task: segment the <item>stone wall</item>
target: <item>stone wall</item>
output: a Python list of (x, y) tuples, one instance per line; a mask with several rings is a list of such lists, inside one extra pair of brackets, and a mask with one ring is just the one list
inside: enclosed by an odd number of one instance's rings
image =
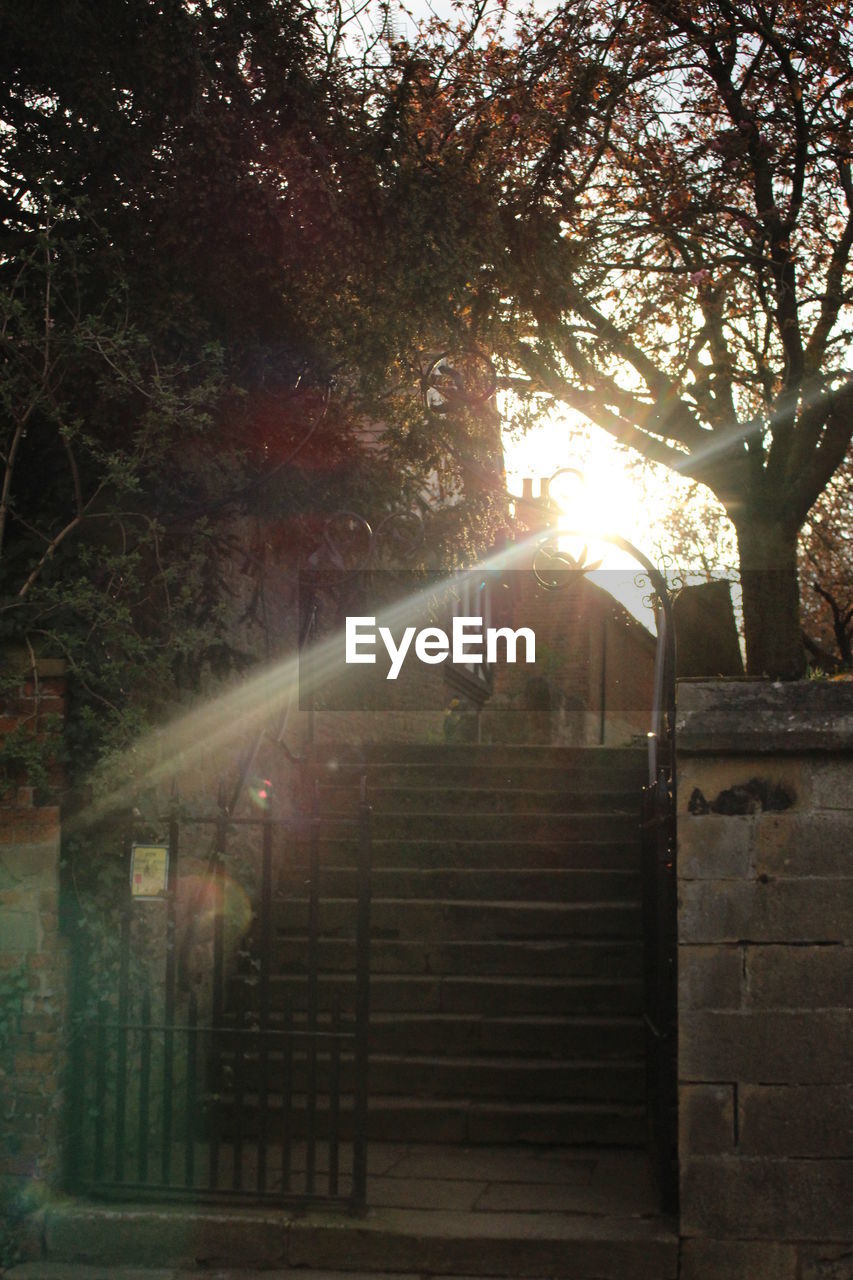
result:
[[(65, 948), (59, 930), (60, 823), (54, 792), (57, 770), (49, 767), (42, 779), (43, 787), (33, 788), (14, 762), (3, 769), (0, 788), (0, 1060), (0, 1176), (55, 1184), (60, 1174), (60, 1141), (67, 981)], [(0, 711), (0, 742), (25, 733), (38, 740), (60, 727), (64, 711), (64, 681), (62, 664), (42, 662), (5, 699)]]
[(683, 1280), (848, 1280), (853, 1276), (853, 730), (853, 683), (809, 682), (793, 685), (741, 682), (679, 684), (679, 1082)]

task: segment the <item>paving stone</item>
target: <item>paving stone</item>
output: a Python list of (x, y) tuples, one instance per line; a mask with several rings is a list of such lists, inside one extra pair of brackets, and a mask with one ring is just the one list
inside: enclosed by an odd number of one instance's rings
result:
[(576, 1280), (642, 1280), (674, 1280), (677, 1267), (677, 1238), (657, 1223), (651, 1224), (641, 1219), (607, 1220), (548, 1214), (456, 1214), (439, 1211), (425, 1214), (402, 1210), (390, 1210), (336, 1232), (312, 1215), (291, 1225), (290, 1261), (292, 1266), (332, 1267), (342, 1265), (368, 1270), (396, 1266), (427, 1274), (525, 1278), (566, 1276)]
[(287, 1227), (290, 1217), (282, 1212), (258, 1211), (241, 1213), (191, 1210), (185, 1208), (97, 1207), (73, 1203), (63, 1208), (52, 1207), (46, 1214), (44, 1235), (46, 1256), (57, 1261), (117, 1266), (186, 1267), (249, 1266), (261, 1269), (287, 1266)]
[(373, 1208), (406, 1208), (472, 1210), (488, 1186), (482, 1181), (462, 1180), (458, 1178), (426, 1179), (413, 1180), (405, 1177), (391, 1177), (370, 1178), (370, 1203)]
[(522, 1181), (529, 1185), (554, 1184), (585, 1185), (591, 1181), (597, 1162), (597, 1157), (586, 1158), (577, 1148), (545, 1148), (536, 1153), (516, 1148), (459, 1148), (452, 1151), (441, 1147), (415, 1147), (393, 1167), (394, 1176), (417, 1180), (436, 1178), (451, 1178), (479, 1179), (489, 1183)]
[[(44, 1262), (30, 1262), (3, 1272), (4, 1280), (177, 1280), (177, 1273), (173, 1270), (94, 1266), (82, 1264), (59, 1264)], [(210, 1280), (214, 1280), (215, 1273), (211, 1273)]]
[(281, 1270), (250, 1271), (230, 1268), (226, 1269), (215, 1268), (198, 1271), (103, 1267), (67, 1264), (32, 1263), (16, 1267), (4, 1273), (4, 1280), (197, 1280), (201, 1274), (205, 1280), (257, 1280), (260, 1275), (266, 1280), (295, 1280), (295, 1274), (299, 1280), (412, 1280), (411, 1274), (382, 1272), (380, 1277), (376, 1272), (324, 1271), (300, 1269), (296, 1274), (291, 1269)]
[(613, 1187), (599, 1184), (586, 1186), (531, 1185), (524, 1183), (496, 1183), (489, 1186), (477, 1199), (474, 1206), (477, 1212), (540, 1213), (554, 1213), (631, 1216), (657, 1213), (657, 1197), (646, 1179), (630, 1188), (623, 1189), (615, 1196)]

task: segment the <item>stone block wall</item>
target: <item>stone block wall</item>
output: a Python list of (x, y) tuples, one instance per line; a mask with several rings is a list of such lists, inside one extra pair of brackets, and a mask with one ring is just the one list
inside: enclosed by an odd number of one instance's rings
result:
[(791, 685), (743, 682), (679, 684), (679, 1098), (683, 1280), (851, 1280), (853, 1267), (853, 683), (813, 682)]
[[(60, 809), (49, 789), (34, 789), (13, 765), (5, 770), (0, 789), (0, 1177), (53, 1184), (60, 1174), (63, 1069), (66, 1028), (67, 957), (59, 929)], [(42, 737), (46, 723), (56, 728), (64, 713), (64, 679), (61, 664), (42, 662), (34, 673), (24, 676), (0, 709), (0, 743), (16, 732)], [(50, 787), (56, 784), (58, 774), (55, 766), (46, 772)]]

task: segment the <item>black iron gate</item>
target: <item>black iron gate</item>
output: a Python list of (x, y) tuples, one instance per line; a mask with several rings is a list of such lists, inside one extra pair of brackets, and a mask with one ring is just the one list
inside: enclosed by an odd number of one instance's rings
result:
[[(81, 926), (77, 932), (68, 1174), (71, 1189), (93, 1195), (140, 1198), (241, 1199), (267, 1202), (341, 1204), (359, 1213), (366, 1206), (371, 814), (362, 779), (356, 812), (322, 821), (317, 810), (302, 818), (232, 817), (223, 807), (214, 817), (186, 817), (174, 805), (161, 844), (127, 842), (127, 890), (113, 952)], [(354, 859), (352, 897), (331, 901), (321, 891), (320, 847), (328, 822), (352, 841)], [(320, 982), (320, 952), (330, 941), (349, 957), (349, 971), (332, 984)], [(201, 874), (187, 877), (186, 868), (198, 863), (199, 835), (205, 833)]]
[(656, 585), (660, 602), (652, 726), (648, 737), (649, 759), (649, 782), (643, 793), (641, 855), (643, 914), (646, 1056), (646, 1088), (652, 1160), (661, 1195), (662, 1207), (669, 1212), (678, 1211), (677, 934), (677, 788), (676, 755), (675, 642), (671, 602), (662, 578)]
[(676, 827), (673, 789), (665, 770), (660, 767), (657, 779), (643, 791), (642, 854), (646, 1053), (647, 1100), (649, 1116), (651, 1154), (664, 1209), (675, 1213), (678, 1203), (677, 1029), (677, 942)]

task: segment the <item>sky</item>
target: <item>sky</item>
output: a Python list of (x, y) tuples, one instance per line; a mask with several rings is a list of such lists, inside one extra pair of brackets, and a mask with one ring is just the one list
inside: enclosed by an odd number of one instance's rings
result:
[(566, 527), (590, 532), (577, 546), (588, 545), (590, 560), (603, 559), (602, 570), (589, 576), (610, 591), (650, 630), (654, 630), (653, 614), (645, 601), (649, 588), (634, 585), (635, 563), (623, 552), (594, 538), (597, 531), (623, 536), (656, 563), (656, 544), (661, 539), (660, 512), (673, 496), (647, 477), (644, 483), (637, 469), (625, 469), (626, 453), (601, 430), (593, 427), (580, 433), (580, 420), (563, 417), (555, 411), (522, 436), (504, 435), (504, 450), (508, 490), (520, 496), (524, 477), (533, 478), (534, 496), (538, 495), (542, 479), (550, 477), (560, 468), (575, 468), (584, 478), (562, 477), (554, 484), (553, 498), (564, 508)]

